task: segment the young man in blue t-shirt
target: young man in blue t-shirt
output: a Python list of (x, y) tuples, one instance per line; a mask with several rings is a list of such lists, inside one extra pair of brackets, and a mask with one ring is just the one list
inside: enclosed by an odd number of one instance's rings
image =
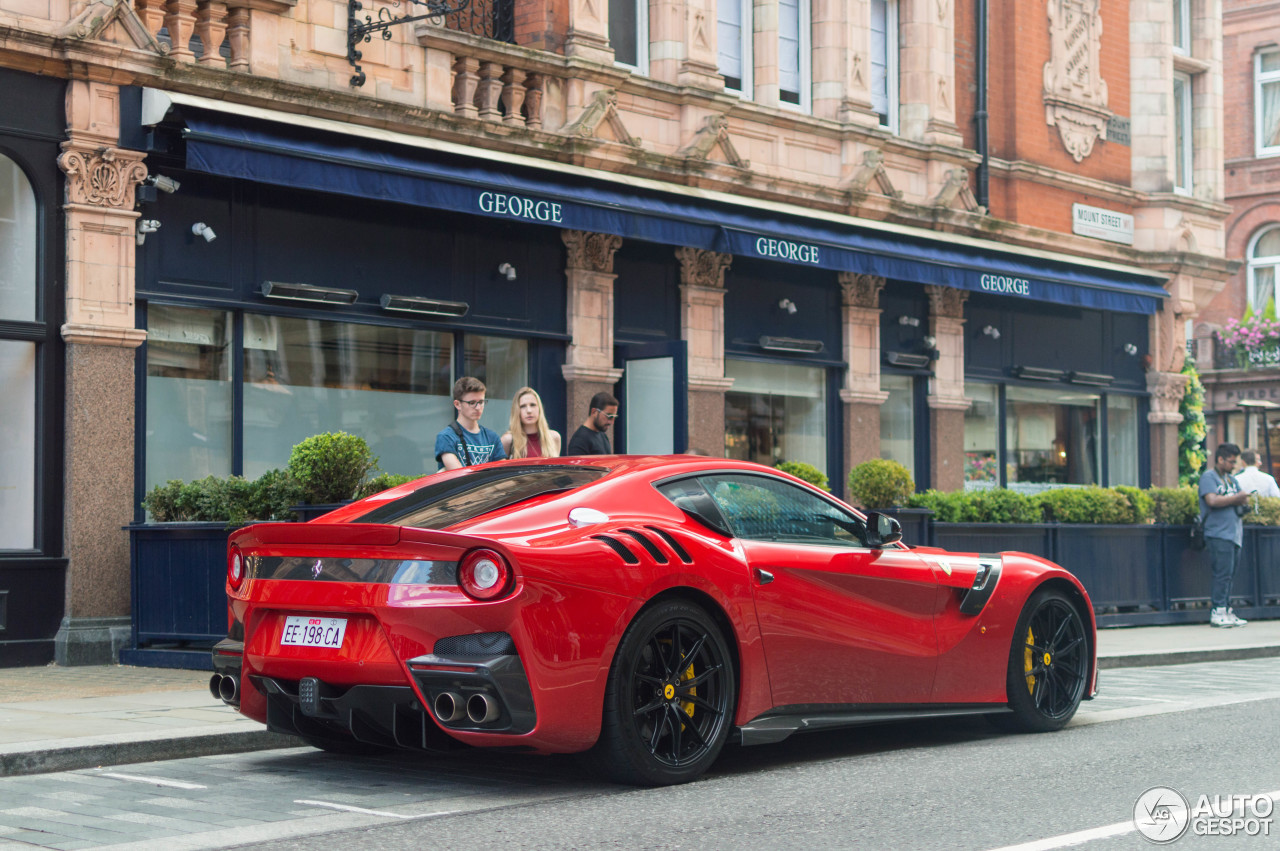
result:
[(484, 409), (486, 389), (484, 383), (473, 377), (465, 376), (457, 380), (453, 388), (453, 404), (457, 412), (457, 419), (437, 434), (434, 452), (440, 470), (452, 470), (505, 459), (506, 455), (498, 434), (481, 425), (479, 421)]

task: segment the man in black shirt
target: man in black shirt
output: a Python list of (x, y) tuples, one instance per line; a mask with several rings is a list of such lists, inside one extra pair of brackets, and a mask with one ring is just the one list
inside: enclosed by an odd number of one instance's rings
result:
[(599, 392), (591, 398), (589, 416), (572, 436), (564, 453), (566, 456), (585, 455), (604, 455), (613, 454), (607, 431), (617, 416), (619, 404), (616, 398), (605, 392)]

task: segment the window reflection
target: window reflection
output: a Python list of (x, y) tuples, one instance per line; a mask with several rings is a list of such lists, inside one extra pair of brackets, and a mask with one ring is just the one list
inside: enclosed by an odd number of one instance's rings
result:
[(1043, 489), (1042, 485), (1063, 484), (1097, 484), (1099, 480), (1099, 442), (1098, 437), (1099, 395), (1065, 390), (1051, 390), (1010, 386), (1006, 390), (1006, 443), (1008, 454), (1006, 465), (1007, 480), (1010, 488), (1033, 492)]
[(900, 462), (915, 478), (915, 456), (914, 379), (909, 376), (881, 375), (881, 389), (888, 392), (888, 398), (880, 407), (880, 457)]
[(0, 320), (36, 321), (36, 273), (37, 251), (36, 245), (37, 227), (35, 194), (27, 177), (14, 161), (0, 154)]
[(773, 466), (782, 461), (801, 461), (826, 471), (826, 427), (825, 370), (815, 367), (726, 359), (725, 375), (734, 379), (734, 386), (725, 395), (725, 457), (753, 461)]
[(35, 402), (36, 346), (33, 342), (0, 341), (0, 397), (6, 401), (0, 408), (0, 433), (5, 437), (0, 443), (0, 549), (34, 549), (35, 463)]
[(175, 478), (187, 481), (208, 477), (230, 475), (232, 468), (232, 396), (230, 315), (224, 311), (196, 309), (152, 304), (148, 311), (146, 402), (146, 490)]
[(292, 447), (305, 438), (322, 432), (343, 431), (366, 438), (383, 471), (414, 476), (427, 472), (435, 433), (452, 419), (451, 389), (453, 380), (452, 333), (273, 316), (245, 314), (244, 345), (244, 476), (252, 478), (287, 463)]
[(997, 385), (968, 383), (965, 388), (966, 396), (971, 403), (964, 416), (964, 449), (965, 453), (964, 482), (965, 490), (975, 490), (999, 486), (999, 389)]

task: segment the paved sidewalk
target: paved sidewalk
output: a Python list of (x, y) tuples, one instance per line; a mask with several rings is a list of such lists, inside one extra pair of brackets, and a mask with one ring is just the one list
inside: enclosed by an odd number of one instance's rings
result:
[[(39, 668), (0, 668), (0, 777), (165, 759), (298, 746), (298, 739), (269, 732), (213, 698), (208, 689), (209, 672), (120, 666), (66, 667), (51, 666)], [(1099, 652), (1101, 668), (1135, 667), (1280, 655), (1280, 620), (1256, 621), (1241, 629), (1213, 629), (1205, 624), (1107, 629), (1099, 631)]]

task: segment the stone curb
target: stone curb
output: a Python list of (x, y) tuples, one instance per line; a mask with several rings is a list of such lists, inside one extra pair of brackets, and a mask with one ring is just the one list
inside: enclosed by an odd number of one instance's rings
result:
[(1136, 667), (1163, 666), (1202, 662), (1239, 660), (1280, 656), (1280, 646), (1254, 646), (1217, 649), (1208, 649), (1184, 651), (1170, 651), (1146, 653), (1134, 653), (1099, 657), (1098, 664), (1100, 670)]
[(39, 750), (0, 753), (0, 777), (10, 777), (153, 761), (296, 747), (302, 744), (296, 737), (264, 731), (241, 731), (106, 744), (75, 745)]

